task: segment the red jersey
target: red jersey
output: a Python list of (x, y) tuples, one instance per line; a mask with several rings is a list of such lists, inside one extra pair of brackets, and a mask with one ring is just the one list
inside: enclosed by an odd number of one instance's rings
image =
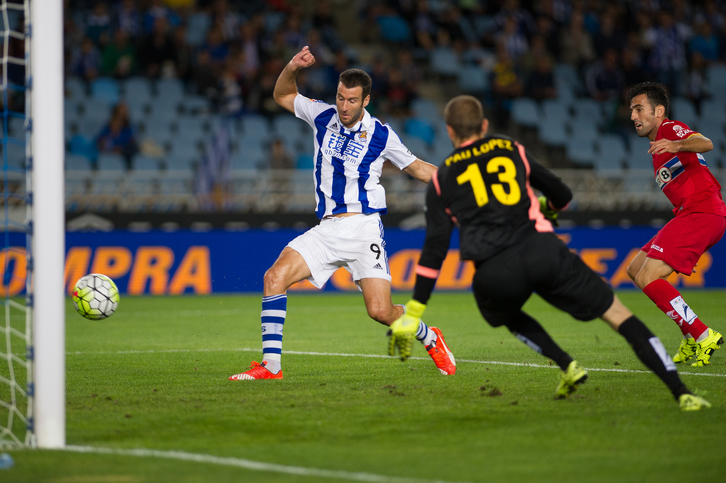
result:
[[(652, 155), (655, 174), (655, 181), (674, 206), (673, 211), (675, 215), (698, 212), (726, 216), (726, 206), (721, 195), (721, 186), (710, 171), (702, 154), (690, 152), (680, 152), (676, 154), (666, 153)], [(665, 119), (659, 127), (656, 140), (663, 139), (675, 141), (682, 140), (698, 134), (681, 122)]]

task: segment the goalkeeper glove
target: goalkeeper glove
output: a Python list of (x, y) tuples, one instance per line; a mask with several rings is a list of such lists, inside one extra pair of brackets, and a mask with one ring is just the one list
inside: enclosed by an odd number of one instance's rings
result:
[(551, 208), (547, 199), (544, 195), (538, 198), (540, 203), (540, 209), (541, 213), (545, 216), (545, 218), (552, 222), (555, 227), (559, 227), (558, 216), (558, 211)]
[(426, 306), (412, 299), (405, 306), (405, 313), (393, 323), (388, 332), (389, 340), (388, 355), (394, 356), (397, 347), (401, 361), (405, 361), (411, 354), (414, 340), (420, 324), (420, 318), (423, 314)]

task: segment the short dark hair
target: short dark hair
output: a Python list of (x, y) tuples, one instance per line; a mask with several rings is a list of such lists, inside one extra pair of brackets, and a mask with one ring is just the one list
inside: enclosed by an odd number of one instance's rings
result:
[(635, 97), (645, 94), (649, 102), (654, 109), (659, 105), (664, 106), (665, 112), (665, 116), (668, 116), (669, 110), (669, 101), (666, 87), (662, 84), (654, 82), (643, 82), (636, 85), (629, 90), (627, 97), (627, 102), (629, 106)]
[(445, 123), (453, 129), (456, 136), (460, 139), (464, 139), (476, 134), (481, 133), (484, 116), (484, 111), (481, 102), (476, 98), (470, 95), (460, 95), (450, 100), (447, 104), (444, 110), (444, 115)]
[(342, 72), (339, 77), (339, 82), (349, 89), (356, 87), (362, 87), (362, 100), (370, 95), (372, 83), (371, 77), (364, 71), (359, 69), (349, 69)]

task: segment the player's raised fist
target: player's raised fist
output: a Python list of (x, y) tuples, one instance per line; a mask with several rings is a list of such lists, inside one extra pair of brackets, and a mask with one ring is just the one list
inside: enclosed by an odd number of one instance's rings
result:
[(296, 69), (301, 69), (306, 68), (312, 66), (315, 62), (315, 58), (310, 51), (308, 46), (304, 46), (301, 51), (292, 58), (290, 62)]

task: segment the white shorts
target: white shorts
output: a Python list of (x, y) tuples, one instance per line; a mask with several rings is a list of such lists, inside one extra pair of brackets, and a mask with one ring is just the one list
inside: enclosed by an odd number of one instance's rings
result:
[(383, 225), (378, 214), (360, 214), (355, 216), (324, 218), (318, 225), (291, 241), (288, 246), (302, 255), (311, 273), (309, 280), (315, 287), (322, 288), (337, 269), (343, 267), (351, 274), (355, 282), (365, 278), (379, 278), (391, 281), (390, 273), (383, 235)]

